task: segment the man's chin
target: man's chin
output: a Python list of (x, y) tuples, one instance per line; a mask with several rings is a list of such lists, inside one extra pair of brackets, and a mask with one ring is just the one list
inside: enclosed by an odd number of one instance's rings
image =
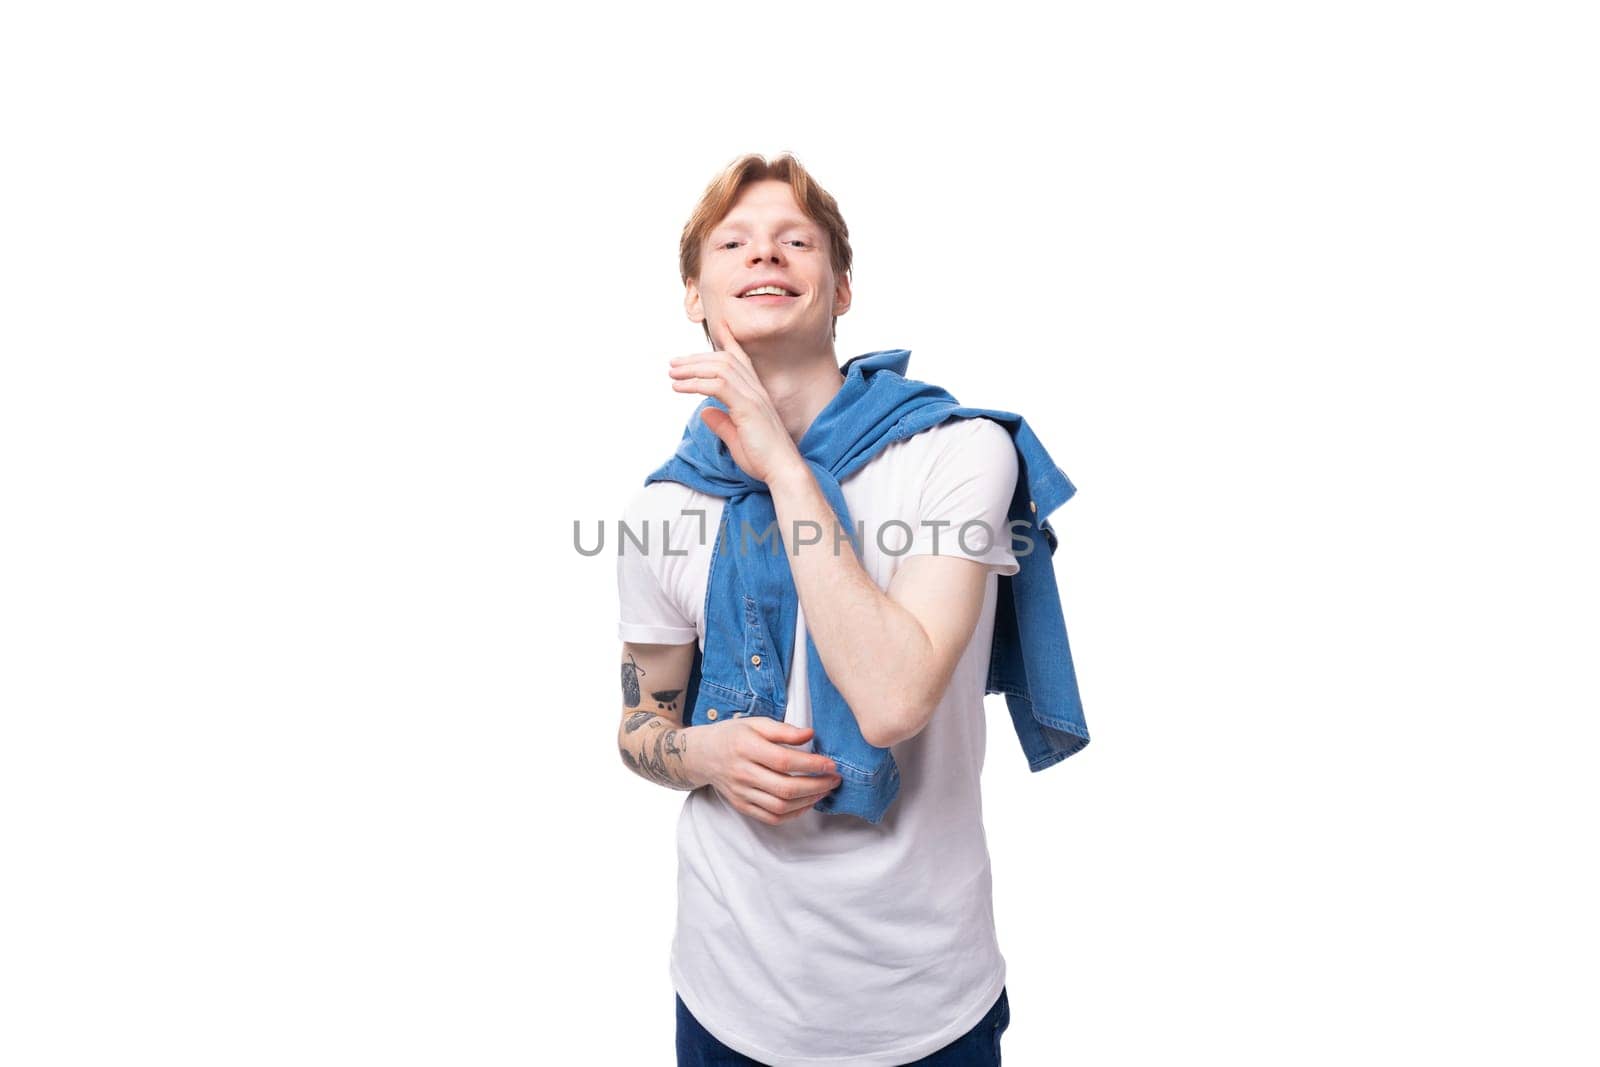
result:
[(732, 324), (736, 339), (742, 344), (751, 343), (761, 343), (778, 346), (787, 346), (803, 342), (806, 336), (803, 330), (792, 324), (782, 323), (742, 322), (735, 320)]

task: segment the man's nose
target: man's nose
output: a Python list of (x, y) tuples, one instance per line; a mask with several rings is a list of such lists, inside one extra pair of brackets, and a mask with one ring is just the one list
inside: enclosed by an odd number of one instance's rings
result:
[(750, 247), (750, 262), (757, 263), (769, 260), (776, 262), (781, 258), (781, 245), (769, 238), (753, 238)]

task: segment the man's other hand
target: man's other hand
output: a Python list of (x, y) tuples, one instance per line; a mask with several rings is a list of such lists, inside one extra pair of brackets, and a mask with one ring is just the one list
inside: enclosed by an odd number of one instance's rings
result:
[(842, 782), (830, 757), (787, 747), (808, 742), (813, 734), (813, 729), (795, 727), (764, 716), (748, 715), (693, 727), (696, 743), (691, 749), (696, 776), (705, 779), (727, 803), (744, 815), (773, 826), (797, 818)]

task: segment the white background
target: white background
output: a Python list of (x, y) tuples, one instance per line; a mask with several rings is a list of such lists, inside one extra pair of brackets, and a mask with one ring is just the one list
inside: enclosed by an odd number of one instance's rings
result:
[(695, 5), (535, 14), (533, 5), (256, 5), (8, 5), (0, 23), (0, 613), (0, 1059), (9, 1064), (671, 1064), (675, 794), (628, 774), (618, 759), (614, 557), (574, 551), (573, 520), (592, 532), (672, 449), (697, 399), (669, 390), (666, 359), (707, 346), (682, 313), (676, 239), (706, 181), (739, 153), (794, 151), (841, 203), (856, 249), (855, 307), (840, 323), (838, 356), (909, 347), (912, 373), (975, 405), (1022, 411), (1081, 491), (1052, 521), (1093, 744), (1061, 766), (1030, 776), (994, 696), (985, 801), (1017, 1065), (1596, 1062), (1596, 545), (1597, 39), (1579, 4), (1109, 4), (1053, 9), (991, 4), (947, 16), (926, 5)]

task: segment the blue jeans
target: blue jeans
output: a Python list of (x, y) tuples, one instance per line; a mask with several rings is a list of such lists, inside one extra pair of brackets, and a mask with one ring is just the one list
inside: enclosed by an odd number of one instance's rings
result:
[[(1001, 1034), (1009, 1024), (1010, 1016), (1008, 1000), (1004, 986), (996, 1001), (985, 1016), (969, 1031), (936, 1051), (909, 1063), (906, 1067), (998, 1067), (1001, 1062)], [(677, 1020), (676, 1041), (678, 1067), (767, 1067), (758, 1061), (728, 1048), (707, 1031), (691, 1013), (681, 998), (676, 997)]]

